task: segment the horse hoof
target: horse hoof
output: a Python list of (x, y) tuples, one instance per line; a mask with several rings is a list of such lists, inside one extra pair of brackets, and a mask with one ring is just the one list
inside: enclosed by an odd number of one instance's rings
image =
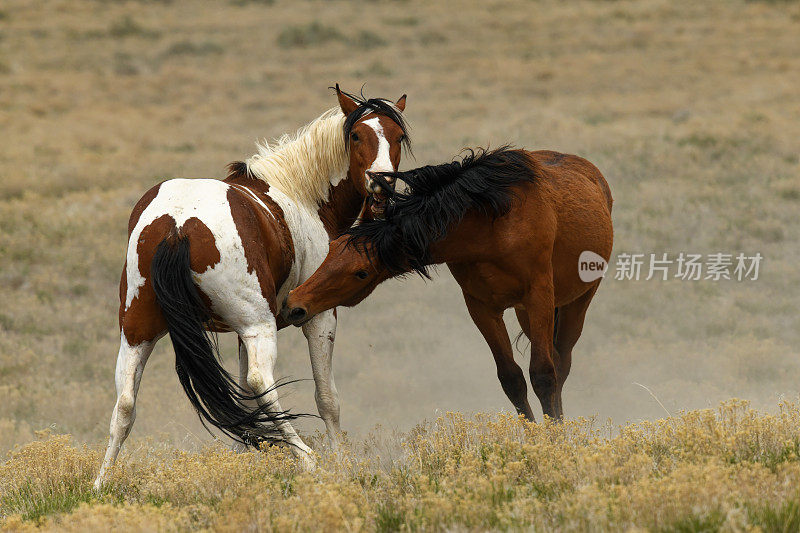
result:
[(300, 457), (300, 465), (302, 470), (310, 473), (315, 471), (317, 467), (317, 461), (311, 454), (307, 454)]
[(248, 447), (246, 444), (236, 441), (238, 442), (234, 442), (231, 446), (231, 451), (235, 453), (245, 453), (248, 451)]

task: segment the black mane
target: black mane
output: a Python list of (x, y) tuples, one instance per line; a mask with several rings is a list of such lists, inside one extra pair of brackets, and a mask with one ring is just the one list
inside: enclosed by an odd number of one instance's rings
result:
[(536, 180), (535, 167), (526, 152), (505, 146), (492, 151), (480, 149), (476, 151), (470, 150), (462, 160), (434, 166), (429, 165), (405, 172), (391, 172), (376, 174), (378, 179), (392, 177), (407, 183), (408, 191), (392, 193), (387, 206), (384, 220), (366, 221), (347, 230), (348, 245), (356, 246), (361, 252), (371, 247), (382, 264), (393, 276), (413, 271), (429, 278), (430, 246), (445, 237), (449, 229), (460, 221), (469, 210), (477, 210), (493, 220), (508, 213), (515, 197), (512, 187), (519, 182), (532, 182)]
[(247, 165), (244, 161), (235, 161), (227, 164), (227, 174), (225, 179), (235, 179), (241, 177), (247, 177), (251, 179), (252, 175)]
[(355, 124), (365, 115), (369, 113), (374, 113), (385, 116), (396, 123), (401, 129), (403, 133), (402, 145), (412, 154), (410, 138), (408, 131), (409, 127), (403, 115), (395, 105), (388, 100), (379, 98), (371, 98), (367, 99), (362, 95), (358, 96), (342, 91), (340, 91), (351, 99), (359, 105), (354, 111), (347, 115), (344, 125), (344, 131), (345, 143), (349, 146), (350, 135)]

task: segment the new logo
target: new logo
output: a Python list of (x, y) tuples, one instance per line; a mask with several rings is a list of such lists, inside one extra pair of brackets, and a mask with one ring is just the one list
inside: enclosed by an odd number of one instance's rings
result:
[(601, 256), (591, 251), (582, 251), (579, 257), (578, 268), (580, 279), (585, 282), (591, 282), (603, 277), (608, 268), (608, 262)]

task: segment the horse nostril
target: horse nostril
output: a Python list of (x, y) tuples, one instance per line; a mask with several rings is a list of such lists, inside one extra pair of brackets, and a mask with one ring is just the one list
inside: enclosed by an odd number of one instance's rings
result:
[(288, 319), (293, 322), (296, 322), (305, 319), (307, 315), (307, 311), (301, 307), (297, 307), (290, 310), (288, 314)]

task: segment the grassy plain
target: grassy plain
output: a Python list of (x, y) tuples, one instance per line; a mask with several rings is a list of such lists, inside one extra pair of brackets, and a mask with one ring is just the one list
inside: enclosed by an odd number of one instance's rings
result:
[[(5, 0), (0, 9), (0, 452), (19, 447), (0, 472), (0, 517), (5, 527), (45, 526), (75, 530), (110, 525), (143, 529), (312, 527), (311, 519), (343, 529), (561, 527), (575, 529), (732, 529), (793, 523), (798, 512), (797, 406), (777, 416), (779, 402), (797, 397), (800, 376), (800, 223), (800, 3), (779, 1), (442, 1), (197, 1)], [(433, 282), (410, 279), (385, 284), (359, 308), (341, 311), (335, 363), (344, 424), (354, 444), (346, 459), (326, 457), (317, 473), (301, 474), (277, 452), (232, 456), (210, 445), (175, 379), (170, 343), (162, 341), (147, 365), (139, 397), (137, 420), (113, 488), (98, 497), (87, 492), (106, 435), (113, 397), (118, 285), (130, 208), (145, 190), (165, 177), (222, 176), (225, 163), (251, 155), (255, 139), (294, 130), (336, 103), (327, 86), (335, 83), (393, 99), (407, 92), (416, 159), (405, 157), (402, 168), (447, 160), (465, 146), (513, 144), (577, 153), (596, 163), (613, 187), (616, 252), (760, 252), (765, 258), (756, 282), (605, 281), (590, 310), (564, 397), (566, 415), (641, 424), (621, 433), (602, 422), (574, 421), (559, 427), (526, 427), (469, 413), (508, 411), (488, 350), (466, 314), (457, 286), (445, 271)], [(305, 342), (298, 330), (281, 333), (280, 375), (310, 378)], [(730, 423), (731, 405), (716, 417), (703, 410), (735, 396), (779, 418), (749, 415)], [(314, 412), (312, 384), (301, 381), (283, 402), (297, 411)], [(321, 426), (311, 419), (299, 426), (312, 437)], [(422, 423), (451, 411), (466, 413), (437, 423)], [(222, 339), (227, 359), (233, 364), (235, 342)], [(36, 432), (46, 427), (55, 435), (37, 441)]]
[(77, 531), (114, 529), (123, 531), (204, 529), (224, 531), (480, 530), (511, 529), (598, 531), (739, 531), (792, 532), (800, 529), (800, 405), (784, 403), (776, 415), (759, 415), (742, 402), (731, 401), (714, 410), (694, 411), (672, 419), (618, 428), (584, 419), (573, 419), (562, 425), (525, 423), (507, 415), (467, 418), (454, 412), (397, 437), (380, 432), (350, 445), (340, 456), (323, 452), (319, 468), (313, 473), (298, 471), (288, 453), (277, 450), (236, 454), (218, 444), (195, 452), (183, 452), (153, 442), (126, 455), (124, 468), (118, 469), (108, 488), (98, 495), (90, 490), (100, 452), (74, 447), (67, 436), (47, 436), (16, 451), (0, 470), (0, 513), (11, 515), (1, 524), (12, 531), (24, 531), (38, 528)]

